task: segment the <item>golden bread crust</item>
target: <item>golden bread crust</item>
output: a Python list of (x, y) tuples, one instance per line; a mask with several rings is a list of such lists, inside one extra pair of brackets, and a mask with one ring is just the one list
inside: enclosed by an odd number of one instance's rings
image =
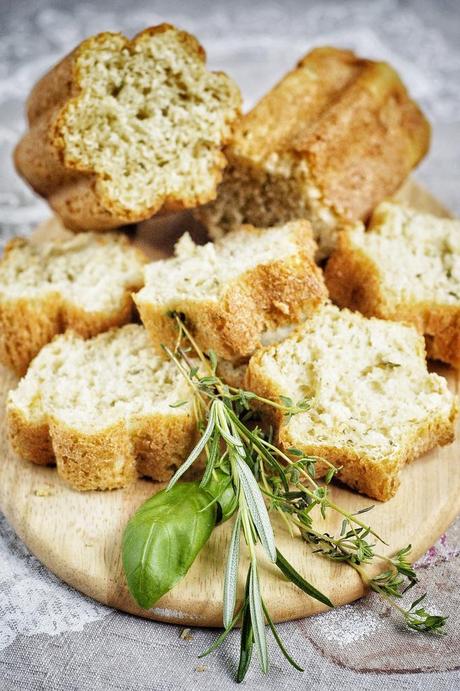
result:
[[(86, 39), (41, 79), (32, 90), (27, 103), (29, 129), (17, 145), (14, 155), (16, 168), (37, 193), (45, 197), (67, 227), (75, 231), (93, 230), (102, 231), (145, 220), (160, 211), (174, 211), (195, 206), (212, 200), (227, 160), (221, 149), (216, 148), (213, 166), (208, 173), (214, 180), (213, 190), (201, 195), (159, 196), (152, 205), (136, 211), (127, 208), (108, 194), (100, 183), (105, 176), (67, 156), (63, 127), (69, 106), (77, 101), (83, 94), (78, 63), (80, 56), (96, 51), (108, 38), (118, 42), (120, 50), (132, 50), (146, 37), (174, 30), (176, 38), (196, 60), (205, 63), (206, 59), (205, 51), (193, 36), (168, 24), (161, 24), (142, 31), (131, 40), (119, 33), (105, 32)], [(236, 97), (234, 119), (239, 115), (240, 102)], [(227, 143), (227, 137), (222, 139), (221, 148)]]
[[(161, 352), (161, 344), (173, 347), (177, 337), (176, 322), (166, 313), (171, 310), (184, 314), (187, 325), (202, 350), (214, 350), (219, 357), (232, 361), (250, 356), (260, 345), (260, 337), (267, 328), (275, 328), (283, 324), (299, 322), (318, 308), (328, 297), (321, 270), (315, 263), (313, 258), (316, 246), (313, 240), (308, 222), (299, 221), (295, 233), (295, 240), (298, 246), (298, 254), (257, 266), (247, 271), (229, 284), (218, 301), (195, 301), (191, 299), (178, 300), (167, 306), (142, 300), (137, 295), (133, 296), (144, 324), (155, 347)], [(246, 228), (259, 233), (259, 229)]]
[(49, 416), (45, 424), (35, 425), (25, 419), (19, 410), (9, 405), (8, 412), (8, 429), (10, 442), (13, 449), (22, 459), (38, 464), (56, 464), (58, 474), (71, 486), (79, 491), (106, 490), (126, 487), (140, 477), (146, 476), (157, 482), (168, 481), (193, 448), (196, 441), (196, 426), (192, 414), (174, 415), (154, 414), (135, 421), (131, 429), (122, 421), (94, 433), (85, 433), (78, 429), (70, 427), (56, 416)]
[[(415, 427), (412, 434), (408, 435), (400, 449), (389, 456), (378, 460), (367, 454), (356, 451), (353, 446), (343, 445), (338, 447), (319, 441), (315, 443), (308, 443), (293, 435), (286, 417), (283, 412), (271, 406), (259, 405), (266, 423), (273, 427), (275, 443), (295, 462), (296, 456), (290, 454), (289, 449), (294, 448), (319, 459), (315, 465), (316, 477), (323, 477), (331, 466), (319, 460), (323, 458), (337, 467), (342, 467), (336, 478), (360, 492), (380, 501), (388, 501), (396, 492), (400, 483), (400, 469), (434, 447), (450, 444), (454, 440), (456, 419), (458, 412), (458, 401), (454, 399), (448, 417), (440, 414), (427, 419), (424, 425)], [(277, 401), (286, 393), (267, 373), (262, 361), (265, 352), (273, 348), (269, 347), (258, 350), (250, 359), (245, 378), (245, 388), (269, 400)], [(420, 339), (420, 350), (424, 353), (423, 339)]]
[(71, 486), (79, 491), (106, 490), (126, 487), (140, 477), (146, 476), (157, 482), (168, 481), (196, 444), (197, 434), (195, 421), (191, 413), (178, 414), (173, 411), (168, 415), (159, 413), (131, 420), (126, 423), (122, 421), (91, 434), (67, 425), (55, 415), (46, 415), (45, 420), (35, 423), (25, 417), (19, 409), (9, 403), (7, 411), (8, 433), (11, 447), (23, 460), (42, 465), (56, 464), (58, 474)]
[[(0, 296), (0, 362), (21, 375), (25, 373), (31, 361), (45, 345), (57, 335), (71, 329), (84, 338), (89, 338), (112, 328), (124, 325), (132, 321), (136, 311), (130, 292), (141, 287), (141, 282), (131, 285), (127, 285), (122, 298), (115, 309), (103, 311), (87, 311), (58, 292), (49, 292), (39, 297), (19, 297), (11, 300)], [(6, 244), (0, 267), (7, 261), (12, 250), (27, 245), (28, 241), (22, 238), (15, 238)], [(135, 253), (140, 263), (145, 263), (148, 259), (137, 247)], [(124, 246), (130, 246), (128, 239), (120, 235), (117, 241)], [(107, 240), (101, 237), (99, 241), (103, 243)]]
[[(132, 449), (130, 436), (124, 424), (120, 422), (94, 434), (84, 434), (79, 430), (68, 426), (56, 417), (50, 416), (48, 420), (50, 436), (59, 476), (75, 489), (80, 491), (116, 489), (127, 486), (137, 479), (135, 460)], [(21, 449), (15, 448), (16, 452), (21, 456)]]
[(394, 321), (398, 321), (413, 325), (421, 335), (425, 335), (427, 353), (428, 357), (440, 360), (460, 369), (460, 306), (448, 304), (440, 304), (434, 301), (398, 302), (385, 294), (378, 266), (364, 251), (354, 245), (345, 231), (340, 236), (337, 248), (329, 259), (325, 272), (325, 278), (331, 298), (339, 307), (347, 307), (369, 317), (373, 316)]
[[(313, 188), (314, 204), (329, 212), (331, 225), (366, 218), (380, 200), (396, 191), (411, 170), (425, 154), (429, 147), (430, 126), (416, 103), (412, 101), (395, 71), (387, 64), (359, 58), (350, 51), (325, 47), (314, 49), (243, 117), (236, 126), (235, 134), (226, 151), (229, 163), (216, 201), (197, 211), (198, 218), (206, 224), (215, 236), (220, 223), (225, 231), (233, 213), (232, 205), (240, 205), (242, 216), (238, 222), (266, 225), (288, 220), (285, 216), (278, 219), (272, 217), (273, 209), (281, 215), (286, 212), (286, 179), (293, 181), (289, 215), (309, 218), (321, 233), (321, 209), (319, 215), (311, 206), (309, 191)], [(260, 203), (260, 212), (251, 200), (252, 186), (258, 189), (262, 201), (266, 198), (267, 204)], [(301, 165), (306, 168), (305, 176), (296, 180), (296, 171)], [(260, 219), (260, 214), (268, 213), (268, 219)]]
[(26, 418), (19, 409), (9, 406), (7, 413), (7, 425), (9, 441), (12, 447), (22, 459), (40, 465), (49, 465), (55, 463), (55, 457), (51, 441), (48, 422), (41, 420), (34, 422)]

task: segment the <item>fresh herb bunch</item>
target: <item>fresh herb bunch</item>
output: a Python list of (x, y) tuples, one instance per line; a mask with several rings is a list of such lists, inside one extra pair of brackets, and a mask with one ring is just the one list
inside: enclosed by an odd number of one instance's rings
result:
[[(274, 444), (270, 434), (258, 427), (257, 413), (253, 409), (254, 401), (277, 408), (289, 417), (309, 409), (308, 400), (294, 402), (286, 398), (276, 402), (227, 385), (217, 375), (217, 358), (213, 352), (205, 354), (198, 348), (181, 315), (172, 313), (179, 330), (175, 349), (164, 348), (186, 380), (193, 394), (194, 413), (201, 436), (199, 442), (172, 478), (167, 488), (152, 497), (133, 515), (126, 528), (123, 541), (123, 562), (130, 592), (142, 607), (149, 608), (185, 575), (216, 524), (235, 516), (225, 571), (223, 598), (223, 632), (202, 656), (209, 654), (221, 645), (236, 625), (241, 624), (241, 642), (237, 681), (243, 681), (255, 647), (261, 670), (266, 673), (269, 667), (266, 628), (267, 622), (284, 656), (296, 669), (302, 670), (287, 651), (275, 627), (260, 591), (260, 573), (256, 547), (258, 543), (286, 578), (307, 594), (329, 607), (334, 607), (327, 597), (304, 579), (277, 549), (269, 512), (276, 512), (285, 522), (292, 536), (300, 534), (316, 553), (328, 559), (345, 563), (357, 571), (366, 587), (377, 593), (399, 613), (409, 628), (418, 631), (442, 633), (447, 618), (429, 613), (420, 605), (426, 595), (418, 598), (407, 610), (397, 602), (407, 590), (417, 584), (417, 576), (407, 559), (411, 546), (406, 547), (390, 558), (375, 552), (376, 544), (385, 542), (360, 518), (371, 506), (351, 515), (329, 498), (328, 485), (340, 469), (322, 459), (305, 455), (298, 449), (290, 448), (286, 454)], [(324, 518), (329, 510), (336, 512), (343, 517), (340, 534), (336, 536), (315, 529), (313, 511), (316, 506)], [(242, 536), (249, 558), (244, 598), (237, 609), (237, 586)], [(201, 482), (176, 483), (203, 453), (207, 459)], [(315, 467), (318, 460), (330, 466), (321, 484), (316, 479)], [(378, 561), (385, 565), (379, 575), (371, 577), (366, 567)]]

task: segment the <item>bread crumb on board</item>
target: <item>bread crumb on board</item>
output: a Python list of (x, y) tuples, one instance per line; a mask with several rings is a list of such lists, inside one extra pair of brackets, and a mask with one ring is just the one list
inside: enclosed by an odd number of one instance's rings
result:
[(44, 485), (37, 487), (33, 492), (34, 496), (41, 497), (47, 497), (54, 496), (55, 492), (53, 488), (49, 485)]

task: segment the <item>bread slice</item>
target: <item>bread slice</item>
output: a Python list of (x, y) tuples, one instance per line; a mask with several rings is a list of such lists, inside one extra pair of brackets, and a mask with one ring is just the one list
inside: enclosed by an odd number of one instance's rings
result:
[(361, 223), (341, 236), (338, 247), (327, 265), (326, 278), (332, 299), (339, 305), (359, 310), (365, 315), (406, 322), (414, 325), (421, 334), (425, 334), (428, 355), (460, 368), (460, 221), (440, 218), (390, 203), (383, 203), (375, 210), (368, 233)]
[(25, 372), (32, 358), (56, 335), (70, 328), (86, 338), (132, 320), (134, 307), (130, 293), (143, 285), (143, 266), (147, 259), (140, 251), (131, 245), (126, 237), (120, 234), (101, 235), (90, 233), (74, 236), (69, 233), (70, 239), (37, 243), (18, 237), (7, 244), (0, 266), (0, 361), (20, 374)]
[(265, 228), (297, 218), (306, 218), (311, 221), (319, 247), (319, 258), (328, 255), (334, 246), (337, 228), (345, 222), (366, 218), (381, 199), (394, 192), (427, 151), (430, 133), (429, 125), (419, 108), (411, 99), (395, 71), (385, 63), (362, 59), (349, 51), (326, 47), (314, 49), (240, 120), (226, 152), (229, 163), (215, 201), (195, 212), (215, 239), (244, 222)]
[(213, 199), (226, 161), (221, 149), (231, 135), (231, 127), (240, 110), (240, 93), (234, 82), (226, 74), (206, 71), (204, 50), (194, 37), (166, 23), (144, 30), (131, 41), (119, 33), (101, 33), (84, 41), (37, 83), (28, 100), (28, 119), (30, 128), (18, 145), (15, 156), (17, 169), (38, 193), (45, 197), (67, 227), (76, 230), (103, 230), (149, 218), (158, 211), (192, 207)]
[[(311, 405), (310, 409), (289, 419), (272, 409), (267, 414), (274, 427), (278, 444), (286, 451), (295, 448), (343, 467), (338, 476), (340, 480), (361, 492), (382, 501), (389, 499), (397, 491), (401, 467), (435, 446), (450, 443), (454, 437), (454, 422), (457, 410), (455, 397), (450, 393), (445, 378), (427, 372), (423, 338), (411, 327), (393, 322), (366, 318), (359, 314), (327, 305), (297, 329), (295, 333), (279, 344), (259, 351), (251, 358), (246, 379), (247, 388), (265, 397), (275, 400), (280, 396), (290, 397), (294, 402), (307, 398)], [(328, 469), (319, 461), (316, 468), (318, 477)]]
[[(70, 332), (57, 337), (41, 351), (32, 363), (26, 375), (9, 395), (7, 405), (9, 436), (14, 451), (25, 460), (40, 464), (56, 462), (59, 475), (74, 488), (80, 490), (112, 489), (126, 486), (142, 475), (160, 481), (167, 480), (183, 461), (195, 442), (196, 430), (190, 392), (185, 381), (174, 364), (155, 355), (144, 328), (133, 324), (101, 334), (87, 341)], [(184, 405), (171, 407), (184, 400)]]
[(196, 245), (187, 234), (176, 245), (176, 257), (148, 264), (145, 269), (145, 286), (134, 298), (144, 324), (157, 348), (162, 344), (173, 345), (177, 337), (177, 325), (169, 315), (174, 311), (183, 315), (199, 346), (204, 350), (214, 350), (219, 357), (233, 361), (250, 356), (261, 343), (261, 337), (265, 331), (292, 322), (297, 322), (316, 309), (327, 297), (322, 273), (313, 260), (315, 248), (309, 224), (305, 220), (267, 229), (257, 229), (247, 226), (233, 232), (214, 244)]

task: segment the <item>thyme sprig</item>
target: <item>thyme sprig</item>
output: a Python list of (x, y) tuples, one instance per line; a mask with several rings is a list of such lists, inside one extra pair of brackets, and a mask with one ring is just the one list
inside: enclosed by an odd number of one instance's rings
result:
[[(361, 517), (371, 506), (352, 514), (334, 503), (329, 496), (329, 484), (340, 469), (323, 459), (304, 454), (301, 449), (292, 448), (286, 453), (273, 443), (272, 434), (259, 428), (257, 413), (253, 408), (254, 401), (278, 409), (288, 418), (308, 410), (310, 403), (306, 400), (295, 402), (288, 398), (273, 401), (224, 383), (217, 374), (218, 357), (212, 352), (205, 354), (200, 350), (181, 315), (171, 313), (177, 324), (178, 334), (174, 350), (165, 347), (165, 351), (185, 378), (193, 394), (195, 415), (201, 438), (192, 452), (170, 481), (168, 489), (172, 488), (192, 464), (204, 453), (206, 460), (205, 469), (200, 486), (209, 490), (219, 504), (224, 519), (236, 514), (226, 562), (223, 598), (223, 632), (203, 655), (211, 653), (222, 643), (237, 624), (241, 624), (240, 659), (236, 680), (242, 681), (247, 671), (255, 648), (261, 670), (267, 673), (269, 665), (265, 622), (267, 622), (282, 653), (296, 669), (301, 669), (287, 651), (277, 632), (261, 594), (258, 544), (264, 550), (269, 560), (276, 565), (285, 577), (309, 595), (329, 607), (333, 606), (329, 598), (305, 580), (277, 549), (269, 512), (275, 512), (282, 518), (292, 535), (300, 534), (319, 556), (338, 562), (345, 563), (358, 572), (365, 586), (376, 593), (399, 613), (408, 627), (416, 631), (442, 633), (446, 620), (444, 616), (429, 614), (421, 604), (426, 595), (419, 597), (407, 610), (398, 602), (406, 590), (417, 584), (417, 576), (408, 560), (410, 545), (389, 558), (376, 552), (376, 544), (387, 544)], [(334, 536), (315, 528), (315, 508), (324, 519), (330, 510), (342, 516), (340, 533)], [(249, 563), (243, 600), (237, 610), (237, 585), (242, 535), (249, 558)], [(378, 575), (370, 576), (367, 567), (381, 561), (386, 566)], [(316, 480), (316, 465), (320, 462), (328, 468), (322, 482)]]

